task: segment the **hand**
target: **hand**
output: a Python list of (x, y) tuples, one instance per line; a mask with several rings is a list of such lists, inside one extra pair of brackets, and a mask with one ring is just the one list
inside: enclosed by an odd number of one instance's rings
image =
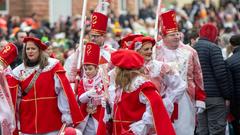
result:
[(196, 110), (197, 115), (198, 114), (203, 113), (205, 109), (201, 107), (197, 107)]
[(229, 100), (225, 100), (226, 112), (229, 113), (230, 111), (230, 101)]
[(97, 94), (95, 89), (90, 89), (90, 90), (86, 92), (86, 95), (90, 98)]
[(61, 118), (63, 123), (66, 123), (66, 125), (71, 125), (72, 123), (72, 119), (70, 114), (69, 113), (65, 113), (61, 115), (63, 116)]

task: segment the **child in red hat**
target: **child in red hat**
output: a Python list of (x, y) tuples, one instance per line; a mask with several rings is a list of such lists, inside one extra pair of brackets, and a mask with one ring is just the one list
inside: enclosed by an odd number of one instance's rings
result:
[(99, 67), (98, 66), (99, 62), (100, 50), (99, 46), (94, 43), (90, 42), (88, 43), (87, 43), (85, 48), (84, 63), (83, 67), (84, 67), (83, 77), (80, 82), (78, 88), (78, 93), (77, 93), (80, 106), (83, 116), (85, 117), (83, 121), (79, 124), (79, 128), (83, 131), (83, 134), (92, 135), (101, 135), (106, 134), (105, 124), (103, 123), (103, 119), (104, 109), (101, 105), (101, 97), (102, 99), (104, 93), (104, 89), (101, 76), (98, 71)]
[(124, 135), (122, 134), (131, 135), (135, 134), (138, 135), (145, 135), (149, 134), (166, 135), (175, 135), (175, 133), (172, 125), (166, 110), (164, 106), (160, 95), (158, 94), (157, 89), (153, 83), (144, 76), (142, 69), (144, 62), (144, 58), (136, 52), (132, 50), (121, 49), (111, 54), (111, 58), (112, 64), (116, 66), (116, 77), (115, 81), (116, 87), (115, 91), (116, 93), (114, 99), (112, 116), (113, 118), (113, 135)]

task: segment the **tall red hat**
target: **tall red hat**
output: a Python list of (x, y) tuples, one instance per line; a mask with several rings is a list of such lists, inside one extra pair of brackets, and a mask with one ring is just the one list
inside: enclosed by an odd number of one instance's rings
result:
[(136, 38), (139, 37), (143, 37), (143, 35), (141, 34), (129, 34), (127, 35), (120, 40), (118, 42), (120, 46), (120, 48), (124, 48), (122, 49), (127, 48), (129, 47), (127, 46), (131, 45), (127, 43), (131, 41), (132, 41)]
[(135, 38), (128, 48), (131, 50), (137, 50), (139, 49), (144, 45), (146, 44), (144, 43), (151, 42), (153, 46), (154, 46), (156, 42), (154, 38), (150, 37), (139, 37)]
[(43, 50), (46, 50), (48, 46), (41, 41), (40, 39), (33, 37), (25, 37), (23, 41), (24, 43), (28, 43), (26, 42), (30, 41), (34, 42), (37, 46)]
[(173, 10), (169, 10), (169, 11), (162, 13), (159, 18), (159, 23), (161, 31), (162, 34), (165, 35), (170, 34), (168, 33), (178, 32), (178, 24), (176, 18), (176, 12)]
[(210, 23), (207, 23), (203, 25), (200, 29), (199, 34), (200, 38), (205, 38), (212, 42), (215, 42), (217, 38), (218, 33), (218, 29), (217, 28), (214, 24)]
[(89, 41), (86, 45), (85, 50), (84, 60), (84, 64), (88, 64), (97, 65), (99, 64), (100, 50), (99, 44), (98, 46), (97, 44), (90, 42)]
[(100, 2), (97, 7), (96, 9), (93, 13), (91, 17), (91, 34), (100, 35), (102, 35), (106, 33), (107, 29), (108, 18), (107, 13), (108, 8), (109, 4), (108, 2)]
[(6, 44), (2, 50), (0, 52), (0, 62), (1, 62), (6, 66), (10, 65), (15, 59), (17, 57), (18, 53), (17, 47), (12, 43), (7, 43), (9, 44)]
[(128, 69), (138, 69), (142, 67), (144, 63), (144, 58), (138, 53), (136, 51), (123, 49), (119, 49), (119, 50), (112, 53), (111, 56), (111, 60), (112, 64), (121, 68)]

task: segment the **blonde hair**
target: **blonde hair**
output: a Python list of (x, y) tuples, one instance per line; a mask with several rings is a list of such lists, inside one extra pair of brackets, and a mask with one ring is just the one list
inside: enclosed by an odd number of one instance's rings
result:
[(117, 67), (116, 71), (116, 75), (115, 82), (116, 86), (121, 88), (125, 91), (129, 91), (129, 86), (130, 86), (132, 81), (136, 76), (143, 75), (143, 73), (144, 73), (142, 68), (140, 69), (125, 69)]
[[(48, 56), (46, 52), (45, 52), (40, 48), (39, 47), (39, 46), (34, 43), (39, 49), (39, 52), (38, 63), (40, 67), (40, 69), (44, 69), (44, 67), (48, 65)], [(27, 63), (30, 62), (30, 61), (27, 56), (26, 51), (26, 45), (25, 43), (22, 54), (24, 66), (28, 66)]]

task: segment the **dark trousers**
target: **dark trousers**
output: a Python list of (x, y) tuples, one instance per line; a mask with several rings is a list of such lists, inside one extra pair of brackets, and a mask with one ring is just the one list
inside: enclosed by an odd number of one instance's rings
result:
[(226, 123), (226, 111), (225, 102), (223, 98), (219, 97), (207, 97), (206, 102), (206, 110), (202, 113), (198, 114), (198, 120), (197, 131), (198, 135), (225, 135)]

